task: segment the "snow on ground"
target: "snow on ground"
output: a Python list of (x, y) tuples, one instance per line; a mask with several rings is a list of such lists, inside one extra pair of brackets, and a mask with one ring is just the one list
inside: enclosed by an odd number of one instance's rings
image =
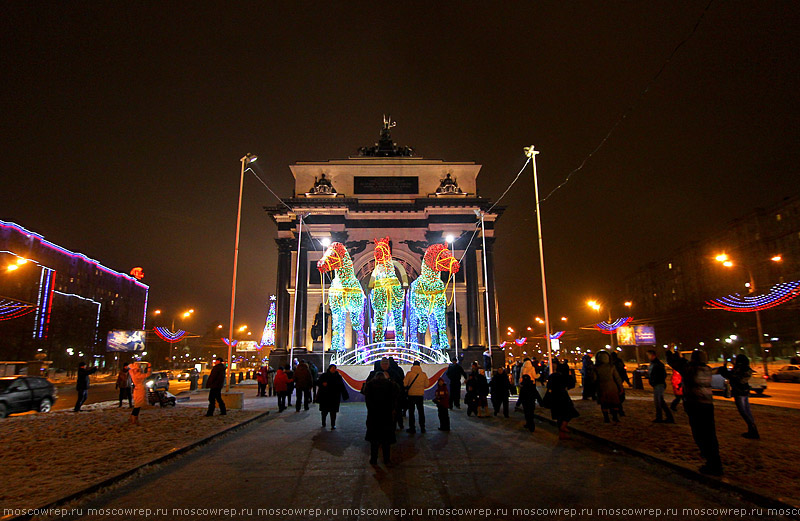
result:
[(0, 508), (35, 508), (148, 461), (257, 415), (261, 412), (251, 410), (229, 411), (226, 416), (204, 417), (205, 411), (189, 407), (145, 408), (140, 412), (140, 426), (128, 425), (129, 408), (118, 408), (115, 401), (87, 405), (81, 413), (66, 411), (43, 414), (29, 414), (0, 419), (0, 438), (3, 442), (2, 470), (4, 483), (0, 490)]
[[(750, 490), (800, 506), (800, 465), (800, 446), (796, 427), (800, 424), (800, 410), (767, 406), (752, 405), (751, 399), (751, 406), (762, 440), (751, 440), (740, 437), (748, 429), (732, 403), (715, 401), (715, 418), (721, 457), (725, 472), (723, 480)], [(655, 410), (651, 392), (626, 389), (627, 399), (623, 404), (626, 416), (620, 419), (620, 425), (604, 424), (599, 405), (594, 402), (578, 400), (574, 402), (581, 415), (569, 424), (575, 428), (695, 470), (704, 463), (693, 440), (687, 417), (681, 404), (675, 414), (676, 424), (654, 424)], [(536, 409), (541, 414), (550, 417), (549, 409)], [(667, 396), (668, 404), (673, 396)]]

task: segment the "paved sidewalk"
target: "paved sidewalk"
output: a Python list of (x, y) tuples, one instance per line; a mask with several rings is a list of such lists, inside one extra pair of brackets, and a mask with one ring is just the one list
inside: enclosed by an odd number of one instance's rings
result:
[[(486, 513), (431, 511), (427, 509), (491, 509), (493, 519), (612, 519), (598, 508), (632, 509), (651, 508), (659, 509), (676, 508), (674, 519), (730, 519), (730, 515), (695, 516), (681, 509), (759, 508), (736, 496), (715, 490), (670, 473), (665, 467), (622, 454), (581, 438), (559, 443), (554, 429), (542, 423), (533, 435), (522, 429), (521, 418), (467, 418), (464, 409), (451, 413), (453, 432), (438, 432), (436, 410), (426, 406), (428, 433), (412, 435), (398, 432), (398, 444), (393, 446), (391, 467), (368, 465), (368, 444), (363, 440), (365, 416), (364, 404), (343, 404), (335, 432), (321, 428), (318, 410), (273, 412), (267, 418), (96, 497), (74, 507), (83, 508), (83, 516), (66, 516), (59, 519), (113, 519), (114, 515), (88, 515), (88, 509), (151, 508), (149, 519), (231, 519), (230, 513), (214, 513), (210, 510), (176, 512), (171, 509), (237, 509), (237, 518), (254, 519), (460, 519), (486, 519)], [(576, 509), (574, 516), (569, 513), (514, 512), (514, 508)], [(316, 513), (261, 511), (273, 509), (323, 509)], [(625, 511), (627, 519), (648, 519), (655, 515)], [(405, 515), (376, 509), (405, 509)], [(772, 520), (763, 512), (746, 516)], [(130, 512), (125, 519), (145, 519)], [(592, 509), (591, 515), (580, 515), (581, 509)], [(158, 509), (166, 509), (167, 515), (156, 515)], [(423, 509), (411, 516), (411, 508)]]

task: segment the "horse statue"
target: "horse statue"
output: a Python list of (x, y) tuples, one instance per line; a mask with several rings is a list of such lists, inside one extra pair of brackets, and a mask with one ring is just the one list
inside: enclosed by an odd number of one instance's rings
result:
[(338, 242), (333, 242), (329, 246), (317, 264), (318, 271), (324, 273), (334, 270), (336, 274), (329, 289), (329, 300), (332, 316), (332, 341), (331, 350), (336, 351), (345, 351), (345, 335), (347, 314), (349, 313), (351, 325), (354, 331), (362, 331), (364, 323), (364, 315), (363, 311), (365, 296), (361, 286), (354, 273), (352, 260), (344, 245)]
[(374, 282), (371, 297), (375, 323), (373, 342), (385, 342), (385, 323), (387, 314), (391, 314), (394, 320), (395, 336), (396, 342), (404, 343), (403, 324), (404, 292), (403, 288), (395, 273), (389, 242), (389, 236), (381, 239), (374, 239), (375, 247), (374, 253), (375, 265), (372, 275)]
[(411, 314), (410, 331), (415, 331), (424, 335), (430, 322), (432, 348), (446, 353), (449, 348), (449, 342), (446, 326), (446, 314), (447, 300), (445, 292), (446, 287), (438, 272), (447, 271), (451, 276), (460, 270), (459, 262), (452, 255), (450, 250), (443, 244), (434, 244), (427, 248), (422, 263), (420, 276), (411, 284), (410, 291)]

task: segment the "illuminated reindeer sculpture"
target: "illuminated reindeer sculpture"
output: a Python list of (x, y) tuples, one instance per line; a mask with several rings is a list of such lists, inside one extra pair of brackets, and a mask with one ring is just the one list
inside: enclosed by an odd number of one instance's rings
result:
[(374, 255), (375, 265), (373, 272), (374, 283), (371, 295), (375, 323), (373, 339), (374, 342), (385, 342), (385, 325), (387, 314), (391, 314), (394, 321), (395, 341), (399, 343), (404, 343), (403, 324), (404, 290), (395, 273), (389, 242), (389, 236), (381, 239), (374, 239), (375, 245)]
[(431, 337), (431, 347), (446, 353), (449, 348), (449, 342), (446, 325), (446, 313), (447, 303), (445, 283), (441, 279), (439, 272), (447, 271), (451, 276), (458, 272), (460, 267), (458, 262), (452, 255), (449, 249), (444, 244), (435, 244), (427, 248), (422, 263), (420, 276), (411, 284), (410, 293), (411, 310), (410, 330), (424, 335), (430, 323)]
[(353, 264), (349, 254), (343, 243), (333, 242), (326, 250), (323, 257), (317, 264), (318, 270), (322, 273), (337, 271), (329, 290), (329, 300), (332, 316), (332, 337), (331, 350), (336, 351), (345, 351), (346, 314), (350, 314), (351, 328), (360, 333), (363, 329), (363, 310), (365, 297), (361, 285), (354, 275)]

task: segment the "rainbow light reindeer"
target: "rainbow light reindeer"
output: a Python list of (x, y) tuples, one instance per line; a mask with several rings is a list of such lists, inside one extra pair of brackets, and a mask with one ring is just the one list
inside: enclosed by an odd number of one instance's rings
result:
[(329, 300), (332, 316), (332, 341), (331, 350), (336, 351), (345, 351), (345, 336), (347, 315), (349, 312), (352, 329), (358, 332), (363, 331), (363, 312), (365, 296), (359, 282), (354, 275), (353, 264), (349, 254), (343, 243), (333, 242), (327, 249), (323, 257), (317, 263), (318, 270), (323, 273), (335, 270), (336, 274), (329, 289)]
[(403, 288), (395, 273), (388, 236), (381, 239), (374, 239), (375, 247), (374, 253), (375, 265), (373, 272), (374, 283), (371, 295), (371, 299), (375, 322), (373, 342), (385, 342), (385, 325), (387, 314), (391, 315), (394, 321), (395, 341), (400, 344), (404, 343), (403, 324), (404, 292)]
[(441, 279), (439, 272), (448, 272), (451, 276), (459, 271), (459, 263), (452, 255), (449, 249), (444, 244), (434, 244), (427, 248), (422, 263), (420, 276), (411, 284), (410, 297), (412, 312), (410, 323), (410, 331), (415, 331), (424, 335), (430, 323), (431, 339), (431, 347), (446, 353), (449, 348), (449, 342), (446, 326), (446, 313), (447, 303), (445, 283)]

